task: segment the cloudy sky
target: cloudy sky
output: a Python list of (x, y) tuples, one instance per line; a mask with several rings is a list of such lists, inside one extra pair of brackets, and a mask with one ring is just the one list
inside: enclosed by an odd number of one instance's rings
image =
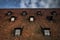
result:
[(60, 1), (59, 3), (60, 0), (0, 0), (0, 8), (60, 8)]

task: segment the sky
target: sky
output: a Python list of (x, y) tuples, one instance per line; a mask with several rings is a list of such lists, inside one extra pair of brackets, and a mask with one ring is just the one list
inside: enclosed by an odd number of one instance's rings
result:
[(60, 8), (60, 1), (59, 3), (60, 0), (0, 0), (0, 8)]

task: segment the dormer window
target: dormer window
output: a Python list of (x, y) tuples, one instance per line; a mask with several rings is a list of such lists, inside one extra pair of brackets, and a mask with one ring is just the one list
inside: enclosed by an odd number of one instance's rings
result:
[(15, 16), (11, 16), (10, 21), (13, 22), (17, 19), (16, 18)]
[(33, 22), (35, 20), (34, 16), (30, 16), (29, 19), (30, 22)]
[(37, 16), (42, 16), (42, 15), (41, 11), (37, 11)]
[(13, 12), (9, 11), (5, 14), (8, 16), (12, 15), (12, 13)]
[(45, 18), (49, 21), (53, 21), (53, 19), (54, 21), (53, 16), (48, 16)]
[(21, 14), (22, 16), (26, 16), (27, 14), (26, 10), (25, 12), (24, 10)]
[(21, 36), (22, 32), (23, 29), (21, 28), (15, 28), (14, 31), (14, 36)]
[(56, 16), (57, 15), (56, 11), (52, 11), (51, 14), (52, 16)]
[(42, 28), (42, 32), (44, 36), (50, 36), (51, 35), (50, 28)]

